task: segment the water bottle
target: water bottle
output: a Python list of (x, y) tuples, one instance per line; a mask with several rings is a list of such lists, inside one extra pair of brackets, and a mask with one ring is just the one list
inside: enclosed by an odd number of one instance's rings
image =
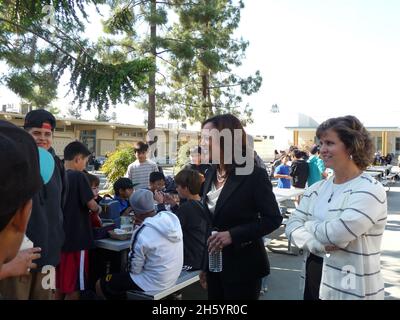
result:
[[(209, 271), (212, 272), (221, 272), (222, 270), (222, 251), (220, 250), (216, 251), (213, 252), (215, 253), (209, 253)], [(213, 235), (217, 233), (217, 231), (213, 231), (212, 234)]]

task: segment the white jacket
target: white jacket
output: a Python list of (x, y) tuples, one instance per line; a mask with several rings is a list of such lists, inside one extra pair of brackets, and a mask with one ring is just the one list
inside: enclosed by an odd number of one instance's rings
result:
[(183, 239), (181, 227), (179, 220), (173, 212), (162, 211), (152, 217), (146, 218), (141, 226), (132, 234), (132, 241), (131, 250), (129, 254), (128, 261), (131, 279), (144, 291), (158, 291), (166, 289), (174, 285), (180, 275), (183, 264)]
[[(336, 195), (336, 202), (326, 204), (328, 213), (323, 222), (316, 219), (314, 210), (319, 194), (327, 184), (332, 183), (333, 177), (325, 181), (320, 181), (306, 190), (299, 206), (287, 222), (286, 235), (300, 248), (306, 249), (306, 243), (311, 239), (315, 239), (324, 245), (334, 245), (341, 248), (324, 257), (320, 290), (320, 299), (384, 299), (384, 285), (380, 267), (380, 259), (381, 241), (387, 218), (387, 203), (386, 194), (382, 185), (369, 175), (365, 173), (352, 180), (340, 194)], [(310, 252), (305, 249), (304, 264)], [(302, 286), (304, 283), (305, 268), (303, 265)]]

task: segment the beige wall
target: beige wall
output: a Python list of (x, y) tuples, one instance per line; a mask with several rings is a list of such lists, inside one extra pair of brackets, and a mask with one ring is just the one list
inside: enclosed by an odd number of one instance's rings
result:
[(275, 147), (274, 140), (264, 139), (261, 141), (254, 140), (254, 150), (256, 151), (260, 158), (266, 161), (272, 161), (274, 158), (274, 153)]
[(117, 144), (115, 140), (107, 140), (101, 139), (103, 140), (98, 140), (98, 150), (97, 154), (103, 156), (105, 156), (107, 153), (112, 152), (116, 149)]
[(315, 143), (315, 131), (299, 131), (298, 146), (299, 148), (303, 148), (310, 147)]
[(114, 138), (114, 131), (113, 129), (99, 128), (96, 131), (96, 139), (100, 140), (104, 139), (108, 139), (113, 140)]

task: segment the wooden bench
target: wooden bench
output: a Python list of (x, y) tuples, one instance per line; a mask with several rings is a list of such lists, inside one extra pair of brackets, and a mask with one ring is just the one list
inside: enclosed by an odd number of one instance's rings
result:
[(175, 285), (167, 289), (160, 291), (137, 291), (135, 290), (127, 291), (127, 300), (159, 300), (164, 298), (192, 284), (199, 281), (199, 275), (201, 271), (182, 271)]

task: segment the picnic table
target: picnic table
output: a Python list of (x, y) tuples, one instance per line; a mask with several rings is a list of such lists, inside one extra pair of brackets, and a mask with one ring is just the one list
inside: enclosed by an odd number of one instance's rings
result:
[(373, 172), (382, 172), (383, 176), (384, 176), (389, 173), (393, 165), (386, 165), (384, 166), (370, 166), (364, 171)]
[(115, 240), (110, 238), (106, 238), (106, 239), (95, 240), (95, 244), (97, 248), (100, 248), (108, 250), (120, 252), (124, 250), (130, 249), (131, 242), (130, 238), (129, 240)]
[(281, 201), (293, 199), (304, 194), (305, 189), (293, 188), (293, 187), (289, 189), (287, 188), (282, 188), (274, 187), (273, 190), (273, 192), (278, 203), (283, 202)]
[[(278, 203), (281, 204), (283, 201), (288, 200), (294, 199), (304, 194), (305, 190), (306, 189), (295, 188), (293, 187), (289, 189), (287, 188), (280, 188), (274, 187), (273, 192)], [(297, 253), (292, 251), (291, 241), (289, 239), (287, 249), (283, 250), (274, 249), (271, 245), (272, 239), (268, 239), (264, 239), (264, 242), (269, 244), (266, 245), (269, 250), (275, 253), (285, 254), (292, 255), (297, 255)], [(287, 217), (283, 217), (285, 218), (282, 221), (282, 225), (286, 226)]]
[[(145, 292), (132, 290), (127, 292), (127, 296), (129, 300), (159, 300), (164, 298), (198, 281), (199, 281), (199, 277), (200, 271), (182, 271), (175, 285), (165, 290), (157, 291), (153, 291)], [(96, 247), (99, 249), (110, 251), (114, 253), (118, 253), (120, 256), (120, 271), (122, 272), (126, 271), (128, 255), (131, 245), (131, 240), (117, 240), (106, 238), (107, 239), (95, 240)]]

